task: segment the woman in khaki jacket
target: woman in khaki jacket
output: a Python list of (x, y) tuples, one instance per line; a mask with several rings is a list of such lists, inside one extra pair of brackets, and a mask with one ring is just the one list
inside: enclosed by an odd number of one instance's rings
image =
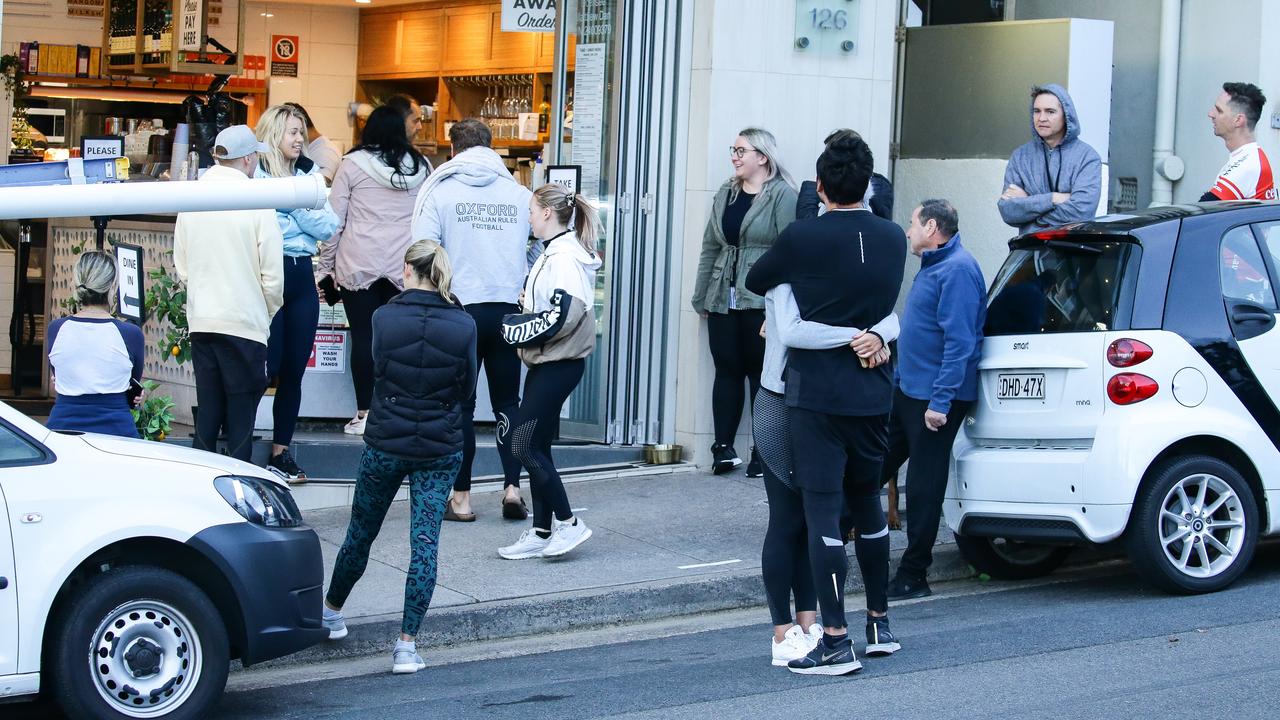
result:
[[(758, 258), (772, 246), (780, 232), (795, 219), (797, 195), (792, 178), (780, 164), (774, 135), (763, 129), (749, 128), (742, 130), (729, 150), (734, 174), (717, 192), (704, 234), (692, 305), (708, 322), (708, 335), (715, 371), (712, 399), (714, 428), (713, 471), (719, 475), (742, 464), (732, 444), (740, 422), (744, 398), (744, 381), (748, 384), (752, 403), (759, 387), (765, 347), (760, 331), (764, 321), (764, 299), (744, 288), (745, 277)], [(747, 471), (748, 477), (758, 477), (763, 473), (754, 450)]]

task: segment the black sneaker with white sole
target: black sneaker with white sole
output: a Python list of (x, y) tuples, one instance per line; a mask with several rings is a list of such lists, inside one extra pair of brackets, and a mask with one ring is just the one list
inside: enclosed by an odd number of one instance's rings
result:
[(889, 584), (887, 590), (887, 599), (892, 600), (903, 600), (920, 598), (932, 595), (932, 591), (925, 579), (909, 579), (897, 574)]
[(867, 616), (866, 632), (867, 644), (865, 652), (867, 656), (888, 656), (901, 649), (901, 645), (897, 640), (890, 629), (887, 616), (881, 617)]
[(806, 656), (789, 662), (787, 667), (791, 672), (799, 674), (837, 676), (853, 673), (862, 669), (862, 665), (856, 656), (851, 640), (846, 636), (834, 646), (829, 648), (825, 637)]
[(754, 446), (752, 446), (751, 454), (746, 471), (746, 477), (751, 478), (759, 478), (763, 476), (763, 470), (761, 460)]
[(727, 444), (721, 443), (712, 445), (713, 461), (712, 469), (714, 474), (722, 474), (730, 471), (742, 464), (742, 460), (738, 456), (733, 447)]
[(307, 475), (298, 465), (292, 456), (290, 451), (286, 449), (279, 454), (271, 458), (266, 468), (279, 476), (290, 484), (303, 484), (307, 482)]

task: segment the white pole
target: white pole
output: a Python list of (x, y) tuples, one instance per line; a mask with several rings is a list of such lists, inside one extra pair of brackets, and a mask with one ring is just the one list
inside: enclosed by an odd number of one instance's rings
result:
[(137, 182), (7, 188), (0, 191), (0, 219), (109, 216), (233, 210), (264, 209), (324, 208), (328, 192), (322, 176), (316, 175), (218, 182)]
[(1174, 153), (1178, 70), (1180, 44), (1181, 0), (1163, 0), (1161, 9), (1155, 130), (1153, 154), (1152, 206), (1167, 205), (1173, 202), (1173, 183), (1182, 177), (1185, 165)]

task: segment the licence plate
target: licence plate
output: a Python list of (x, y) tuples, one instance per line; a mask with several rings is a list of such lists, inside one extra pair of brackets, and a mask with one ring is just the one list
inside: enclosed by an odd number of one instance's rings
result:
[(1002, 400), (1034, 399), (1043, 400), (1045, 396), (1044, 385), (1045, 374), (1041, 373), (1031, 373), (1027, 374), (998, 374), (997, 399)]

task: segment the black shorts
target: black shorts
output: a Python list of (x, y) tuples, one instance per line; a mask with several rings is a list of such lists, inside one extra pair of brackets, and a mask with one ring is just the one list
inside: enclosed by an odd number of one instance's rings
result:
[(191, 334), (191, 347), (194, 373), (197, 384), (211, 389), (216, 388), (227, 395), (264, 392), (267, 384), (267, 345), (241, 337), (217, 333), (196, 332)]
[(797, 487), (814, 492), (839, 492), (848, 487), (870, 483), (877, 486), (887, 443), (888, 415), (860, 416), (833, 415), (792, 407), (789, 412), (793, 475)]

